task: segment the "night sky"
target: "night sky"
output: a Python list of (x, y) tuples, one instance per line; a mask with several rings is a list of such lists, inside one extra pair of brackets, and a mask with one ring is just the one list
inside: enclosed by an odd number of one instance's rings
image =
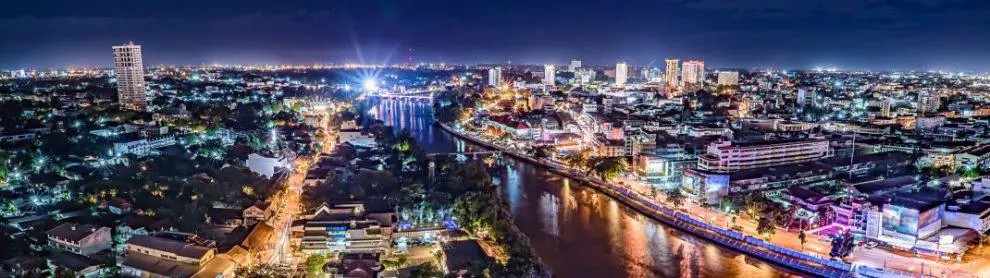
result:
[(836, 66), (841, 69), (933, 69), (990, 71), (990, 1), (924, 0), (881, 1), (867, 0), (772, 0), (540, 1), (437, 0), (433, 1), (270, 1), (250, 0), (228, 1), (6, 1), (0, 9), (0, 68), (68, 66), (110, 66), (111, 46), (131, 40), (144, 46), (145, 64), (264, 63), (300, 64), (333, 62), (404, 63), (411, 47), (414, 62), (562, 64), (575, 57), (589, 64), (611, 64), (622, 59), (636, 64), (662, 66), (662, 59), (669, 57), (704, 59), (709, 67), (768, 67), (792, 69)]

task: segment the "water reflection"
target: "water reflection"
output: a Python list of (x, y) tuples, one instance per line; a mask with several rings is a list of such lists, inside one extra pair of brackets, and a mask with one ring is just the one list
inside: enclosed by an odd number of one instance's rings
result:
[[(686, 234), (655, 221), (593, 190), (525, 163), (511, 163), (498, 178), (500, 189), (509, 205), (517, 226), (529, 237), (538, 254), (552, 269), (558, 277), (780, 277), (794, 276), (793, 273)], [(427, 152), (473, 151), (479, 148), (436, 129), (429, 118), (430, 106), (422, 102), (393, 100), (377, 102), (378, 117), (397, 129), (406, 128)]]

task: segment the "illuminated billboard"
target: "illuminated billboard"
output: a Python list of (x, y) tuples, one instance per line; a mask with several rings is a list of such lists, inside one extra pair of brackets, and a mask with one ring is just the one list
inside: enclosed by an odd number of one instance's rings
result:
[(925, 238), (939, 231), (942, 226), (941, 223), (941, 218), (944, 206), (940, 205), (920, 214), (919, 219), (918, 234), (919, 238)]
[(912, 242), (916, 240), (918, 235), (919, 219), (920, 218), (918, 210), (894, 205), (884, 205), (883, 212), (881, 235)]

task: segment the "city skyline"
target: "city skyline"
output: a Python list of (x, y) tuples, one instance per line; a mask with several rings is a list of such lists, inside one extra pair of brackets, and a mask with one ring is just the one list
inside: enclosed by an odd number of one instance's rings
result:
[(414, 3), (286, 3), (274, 6), (252, 1), (241, 3), (219, 1), (199, 4), (194, 10), (167, 2), (131, 2), (69, 3), (50, 8), (31, 3), (19, 3), (0, 13), (0, 34), (8, 40), (0, 49), (0, 69), (106, 65), (106, 46), (133, 40), (145, 46), (153, 54), (146, 57), (146, 64), (280, 64), (441, 62), (463, 64), (496, 63), (563, 65), (575, 57), (588, 64), (608, 65), (623, 61), (642, 66), (657, 66), (667, 57), (703, 60), (713, 68), (767, 68), (790, 69), (836, 68), (840, 69), (990, 71), (990, 55), (980, 50), (990, 46), (990, 41), (979, 35), (987, 32), (987, 17), (978, 16), (990, 8), (990, 4), (973, 1), (890, 1), (833, 3), (813, 2), (754, 1), (746, 4), (715, 1), (661, 1), (645, 3), (567, 5), (551, 1), (532, 5), (522, 2), (508, 2), (472, 4), (442, 1)]

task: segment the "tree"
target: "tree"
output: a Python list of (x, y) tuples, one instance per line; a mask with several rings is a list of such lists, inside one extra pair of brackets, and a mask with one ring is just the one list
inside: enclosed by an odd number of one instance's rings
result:
[(381, 260), (381, 264), (387, 269), (392, 270), (396, 270), (401, 268), (405, 266), (406, 265), (408, 261), (407, 257), (403, 256), (396, 256), (396, 257), (389, 259), (385, 259)]
[(542, 145), (538, 146), (530, 147), (527, 153), (531, 156), (537, 159), (544, 159), (551, 158), (556, 151), (555, 147), (551, 145)]
[(461, 226), (470, 233), (475, 234), (481, 233), (490, 229), (497, 217), (497, 211), (492, 209), (500, 206), (496, 203), (493, 203), (493, 199), (485, 196), (487, 194), (476, 192), (469, 192), (459, 197), (455, 200), (453, 213)]
[(286, 268), (276, 264), (262, 264), (249, 267), (242, 267), (235, 270), (236, 277), (257, 278), (288, 278), (292, 271)]
[(585, 150), (580, 152), (576, 152), (570, 153), (566, 155), (562, 158), (563, 162), (568, 166), (572, 168), (580, 170), (585, 169), (589, 159), (589, 154)]
[(412, 278), (437, 278), (444, 277), (444, 275), (436, 266), (431, 263), (427, 263), (414, 267), (410, 270), (409, 277)]
[(965, 177), (969, 178), (973, 178), (980, 177), (982, 173), (978, 167), (974, 167), (963, 171), (962, 175)]
[(320, 276), (323, 271), (323, 267), (327, 261), (325, 255), (315, 254), (309, 256), (306, 261), (307, 272), (311, 275), (316, 276)]
[(599, 178), (606, 182), (619, 176), (626, 170), (627, 166), (623, 157), (609, 157), (600, 160), (593, 168), (594, 171)]
[(671, 189), (666, 191), (666, 201), (672, 204), (676, 207), (678, 207), (682, 206), (685, 199), (685, 197), (681, 191), (680, 187), (675, 187)]
[(775, 226), (773, 217), (765, 213), (760, 215), (758, 219), (757, 228), (757, 232), (761, 235), (768, 239), (774, 235), (776, 231), (776, 227)]
[(805, 243), (806, 243), (806, 235), (804, 230), (801, 230), (798, 235), (798, 237), (802, 247), (802, 251), (803, 251)]
[(56, 267), (55, 271), (54, 272), (51, 277), (58, 278), (72, 278), (76, 277), (74, 273), (70, 269), (62, 267)]

